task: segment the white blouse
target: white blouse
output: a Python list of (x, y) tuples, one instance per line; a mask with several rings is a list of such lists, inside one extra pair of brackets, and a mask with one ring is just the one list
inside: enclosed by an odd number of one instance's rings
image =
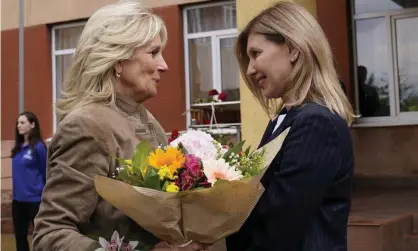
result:
[(273, 134), (277, 129), (283, 121), (286, 116), (286, 114), (282, 114), (284, 115), (279, 115), (278, 119), (277, 120), (276, 124), (272, 133)]

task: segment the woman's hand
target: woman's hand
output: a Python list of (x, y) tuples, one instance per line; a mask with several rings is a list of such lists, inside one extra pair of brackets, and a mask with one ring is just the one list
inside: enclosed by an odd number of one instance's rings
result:
[(168, 246), (166, 242), (165, 243), (164, 241), (159, 243), (150, 251), (202, 251), (206, 250), (204, 245), (199, 243), (193, 242), (188, 245), (184, 247), (172, 247)]

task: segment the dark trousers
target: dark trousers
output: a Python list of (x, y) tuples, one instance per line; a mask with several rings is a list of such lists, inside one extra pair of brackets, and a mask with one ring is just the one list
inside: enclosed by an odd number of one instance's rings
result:
[(34, 219), (39, 210), (40, 202), (22, 202), (13, 200), (12, 208), (13, 220), (14, 229), (16, 244), (17, 251), (29, 251), (29, 245), (27, 237), (28, 236), (29, 224), (34, 222)]

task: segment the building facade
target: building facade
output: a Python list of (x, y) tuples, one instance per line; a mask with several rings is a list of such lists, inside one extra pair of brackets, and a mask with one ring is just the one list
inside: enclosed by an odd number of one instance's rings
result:
[[(331, 44), (339, 77), (352, 104), (361, 116), (352, 127), (356, 159), (355, 173), (360, 185), (373, 183), (377, 186), (397, 187), (418, 185), (418, 154), (414, 154), (418, 146), (418, 70), (418, 2), (413, 0), (293, 0), (307, 8), (319, 21)], [(239, 31), (255, 14), (275, 1), (271, 0), (246, 0), (224, 1), (182, 0), (143, 0), (144, 4), (150, 7), (166, 21), (169, 39), (163, 54), (170, 68), (162, 77), (158, 96), (146, 102), (146, 106), (156, 117), (167, 131), (194, 128), (209, 129), (212, 107), (216, 112), (216, 125), (212, 125), (216, 133), (232, 133), (246, 140), (251, 144), (257, 146), (268, 120), (254, 100), (240, 77), (234, 55), (234, 42)], [(24, 97), (25, 109), (35, 112), (40, 119), (44, 138), (52, 137), (57, 125), (53, 104), (59, 96), (59, 90), (78, 38), (88, 17), (97, 9), (115, 0), (75, 0), (67, 1), (45, 0), (25, 0), (25, 59), (24, 64), (25, 84)], [(7, 156), (13, 143), (15, 122), (18, 110), (18, 0), (4, 0), (2, 4), (1, 81), (1, 126), (2, 156)], [(207, 104), (208, 92), (213, 89), (227, 94), (227, 100), (216, 107)], [(10, 172), (10, 159), (2, 159), (3, 183), (7, 185)]]

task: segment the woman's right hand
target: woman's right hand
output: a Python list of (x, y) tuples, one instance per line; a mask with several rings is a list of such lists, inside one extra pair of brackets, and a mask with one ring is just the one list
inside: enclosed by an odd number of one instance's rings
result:
[(193, 242), (188, 245), (184, 247), (171, 247), (165, 242), (163, 241), (159, 243), (150, 251), (202, 251), (206, 250), (204, 245), (194, 242)]

